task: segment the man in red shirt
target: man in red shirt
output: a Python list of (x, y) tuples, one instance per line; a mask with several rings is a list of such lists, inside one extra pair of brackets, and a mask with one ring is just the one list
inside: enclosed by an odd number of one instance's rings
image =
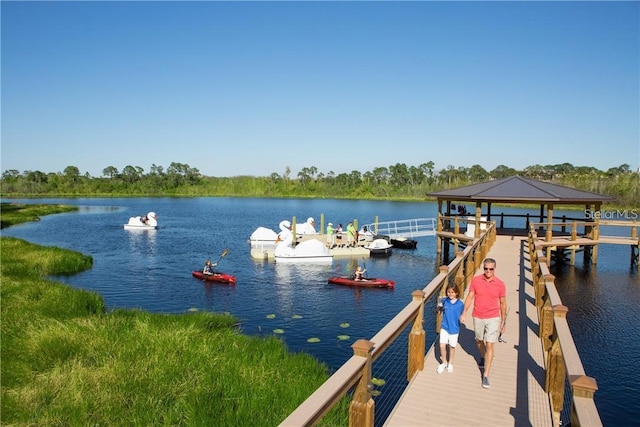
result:
[(494, 345), (503, 331), (505, 325), (507, 309), (506, 304), (506, 287), (504, 282), (495, 276), (496, 261), (490, 257), (483, 261), (484, 273), (476, 276), (472, 279), (460, 321), (464, 323), (467, 310), (473, 305), (473, 310), (472, 314), (476, 341), (480, 355), (479, 367), (483, 369), (482, 388), (490, 388), (489, 378), (488, 378), (494, 354)]

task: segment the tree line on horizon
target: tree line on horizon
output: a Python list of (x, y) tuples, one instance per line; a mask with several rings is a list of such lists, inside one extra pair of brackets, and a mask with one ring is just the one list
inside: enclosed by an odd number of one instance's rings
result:
[(640, 173), (632, 171), (628, 163), (603, 171), (593, 167), (577, 166), (567, 163), (552, 165), (534, 165), (518, 170), (501, 164), (489, 172), (479, 164), (468, 167), (456, 167), (451, 165), (437, 171), (433, 162), (429, 161), (415, 167), (400, 163), (363, 172), (355, 171), (337, 174), (332, 171), (325, 174), (315, 166), (303, 167), (294, 177), (288, 165), (282, 174), (274, 172), (266, 177), (245, 176), (227, 177), (214, 177), (202, 175), (198, 169), (183, 163), (172, 162), (167, 168), (153, 164), (147, 174), (142, 167), (127, 165), (120, 171), (114, 166), (104, 167), (101, 177), (93, 177), (88, 173), (82, 174), (77, 166), (68, 166), (61, 172), (55, 172), (4, 170), (0, 180), (0, 195), (18, 197), (70, 196), (204, 196), (277, 197), (306, 197), (388, 199), (426, 199), (429, 193), (518, 175), (524, 177), (615, 197), (621, 206), (640, 206)]

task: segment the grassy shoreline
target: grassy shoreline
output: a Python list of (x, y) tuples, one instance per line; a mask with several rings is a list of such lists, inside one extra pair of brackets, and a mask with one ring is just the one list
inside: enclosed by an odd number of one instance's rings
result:
[[(101, 297), (95, 293), (77, 289), (46, 279), (50, 275), (72, 274), (92, 267), (92, 258), (74, 251), (36, 245), (19, 239), (2, 237), (0, 243), (2, 259), (0, 273), (2, 407), (0, 423), (4, 425), (92, 425), (261, 426), (276, 426), (328, 378), (327, 367), (308, 354), (290, 354), (280, 339), (249, 337), (238, 332), (236, 319), (230, 316), (204, 312), (192, 312), (178, 315), (156, 314), (135, 310), (116, 310), (108, 313)], [(12, 224), (37, 219), (38, 215), (73, 211), (74, 207), (34, 205), (15, 208), (2, 204), (2, 221)], [(323, 420), (323, 425), (346, 425), (348, 414), (345, 400)]]

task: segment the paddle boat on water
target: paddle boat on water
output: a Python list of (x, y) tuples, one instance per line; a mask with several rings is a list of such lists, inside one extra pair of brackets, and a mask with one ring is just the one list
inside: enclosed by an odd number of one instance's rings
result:
[(393, 245), (384, 239), (374, 239), (373, 241), (364, 247), (369, 250), (371, 256), (387, 256), (391, 255), (392, 251)]
[(201, 271), (192, 271), (192, 276), (202, 281), (207, 282), (212, 282), (223, 283), (231, 285), (236, 285), (236, 277), (225, 273), (215, 272), (211, 274), (205, 274)]
[(158, 226), (158, 215), (154, 212), (149, 212), (148, 214), (134, 217), (130, 217), (128, 223), (124, 225), (124, 229), (131, 230), (139, 230), (156, 229)]
[(278, 233), (268, 228), (264, 227), (258, 227), (250, 236), (249, 240), (252, 248), (269, 247), (275, 246), (278, 237)]
[[(283, 229), (283, 221), (279, 224), (280, 232), (275, 231), (266, 227), (258, 227), (250, 236), (249, 241), (252, 248), (256, 248), (271, 247), (275, 246), (279, 234)], [(318, 234), (315, 228), (315, 220), (310, 216), (305, 222), (296, 225), (296, 236), (300, 237), (311, 234)], [(289, 231), (291, 227), (291, 223), (287, 221), (289, 224)]]
[(291, 231), (291, 224), (288, 220), (284, 220), (280, 224), (281, 231), (278, 236), (274, 252), (274, 256), (276, 263), (331, 263), (333, 258), (325, 244), (318, 240), (312, 239), (304, 241), (293, 247), (293, 234)]
[(393, 289), (395, 286), (395, 281), (381, 278), (368, 278), (356, 279), (352, 276), (336, 276), (328, 278), (328, 283), (333, 284), (337, 284), (341, 285), (361, 287), (380, 288), (386, 288)]
[(393, 247), (401, 249), (416, 249), (417, 247), (418, 242), (416, 240), (403, 237), (399, 237), (395, 238), (391, 238), (390, 241)]

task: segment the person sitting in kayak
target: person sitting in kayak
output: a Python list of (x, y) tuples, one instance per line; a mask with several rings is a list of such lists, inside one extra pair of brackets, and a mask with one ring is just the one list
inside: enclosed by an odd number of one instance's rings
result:
[(212, 275), (215, 273), (214, 268), (217, 264), (212, 264), (210, 260), (207, 260), (203, 269), (202, 273), (206, 275)]
[(366, 269), (362, 269), (362, 267), (360, 266), (358, 266), (355, 272), (355, 279), (356, 281), (365, 280), (364, 274), (366, 271)]

